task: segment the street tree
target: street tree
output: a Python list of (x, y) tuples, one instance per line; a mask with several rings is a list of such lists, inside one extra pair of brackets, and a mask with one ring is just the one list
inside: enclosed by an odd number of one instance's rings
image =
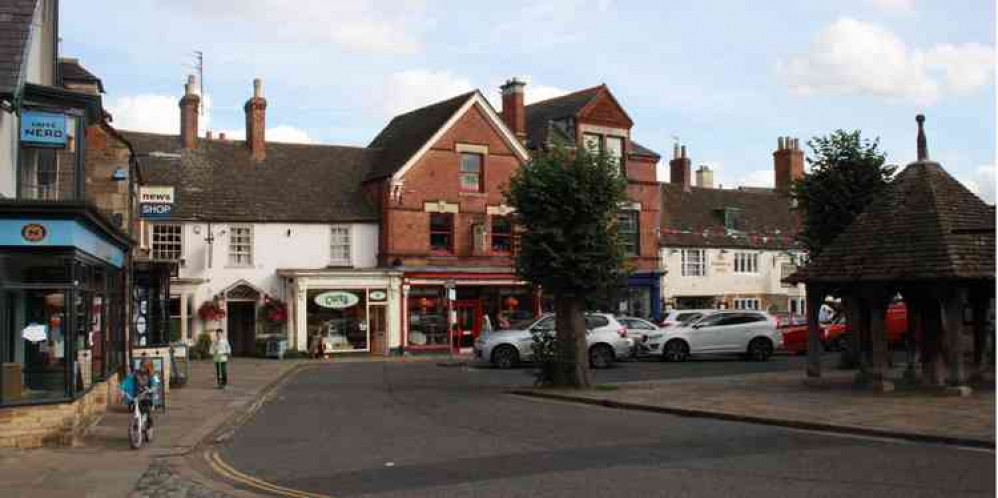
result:
[[(886, 154), (879, 149), (879, 139), (864, 139), (858, 129), (850, 132), (839, 129), (826, 136), (812, 138), (808, 143), (813, 155), (807, 159), (812, 169), (793, 185), (792, 194), (802, 218), (802, 226), (798, 238), (811, 257), (816, 256), (853, 222), (864, 210), (887, 186), (896, 170), (896, 166), (886, 164)], [(852, 339), (845, 342), (841, 364), (844, 368), (856, 366), (858, 358), (858, 338), (853, 335)], [(841, 295), (848, 323), (857, 323), (850, 304), (851, 296)]]
[(530, 162), (513, 175), (504, 191), (507, 201), (515, 210), (515, 221), (522, 232), (516, 258), (516, 271), (521, 277), (555, 295), (556, 337), (550, 382), (555, 385), (585, 388), (591, 384), (584, 312), (587, 301), (616, 292), (625, 276), (624, 250), (616, 230), (617, 216), (621, 205), (626, 199), (626, 180), (621, 174), (619, 160), (601, 153), (555, 149), (536, 153)]

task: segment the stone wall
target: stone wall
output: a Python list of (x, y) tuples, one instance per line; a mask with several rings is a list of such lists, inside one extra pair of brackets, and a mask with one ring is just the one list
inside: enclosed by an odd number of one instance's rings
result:
[(44, 405), (21, 406), (0, 408), (0, 447), (34, 448), (45, 446), (70, 446), (88, 428), (98, 421), (111, 403), (120, 403), (119, 383), (118, 374), (113, 374), (107, 381), (95, 384), (87, 394), (72, 402)]

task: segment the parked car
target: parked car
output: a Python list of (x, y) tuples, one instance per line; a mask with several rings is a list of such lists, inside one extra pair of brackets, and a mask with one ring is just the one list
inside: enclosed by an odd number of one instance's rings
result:
[[(513, 329), (498, 330), (479, 336), (474, 345), (474, 353), (477, 359), (488, 362), (502, 369), (513, 368), (522, 362), (532, 360), (533, 333), (548, 334), (555, 334), (555, 316), (551, 314)], [(630, 342), (627, 337), (627, 330), (612, 314), (596, 313), (585, 314), (590, 365), (595, 368), (608, 368), (617, 358), (625, 358), (631, 354)]]
[(691, 322), (699, 319), (706, 315), (719, 310), (713, 309), (680, 309), (678, 310), (671, 310), (667, 311), (662, 319), (659, 323), (660, 327), (667, 327), (679, 325)]
[[(885, 329), (888, 345), (897, 346), (904, 343), (908, 329), (907, 310), (905, 303), (900, 302), (889, 305), (885, 317)], [(833, 324), (826, 334), (826, 345), (829, 350), (839, 350), (844, 347), (849, 336), (850, 328), (843, 314)]]
[(649, 321), (641, 318), (624, 316), (615, 318), (627, 329), (626, 335), (631, 342), (631, 352), (632, 356), (640, 356), (646, 354), (648, 351), (642, 347), (647, 337), (658, 332), (661, 328)]
[(646, 342), (648, 349), (659, 353), (664, 361), (684, 361), (693, 355), (732, 354), (742, 354), (755, 361), (766, 361), (775, 350), (783, 347), (783, 338), (776, 328), (777, 320), (766, 312), (747, 310), (716, 311), (694, 322), (664, 329), (660, 335), (650, 336)]

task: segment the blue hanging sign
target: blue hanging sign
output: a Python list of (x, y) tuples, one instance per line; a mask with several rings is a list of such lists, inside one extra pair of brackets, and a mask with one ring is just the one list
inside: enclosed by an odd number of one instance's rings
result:
[(53, 147), (65, 147), (67, 143), (66, 116), (61, 114), (33, 111), (25, 111), (21, 113), (20, 126), (20, 140), (23, 145)]
[(140, 218), (169, 218), (172, 214), (173, 204), (144, 203), (140, 203)]

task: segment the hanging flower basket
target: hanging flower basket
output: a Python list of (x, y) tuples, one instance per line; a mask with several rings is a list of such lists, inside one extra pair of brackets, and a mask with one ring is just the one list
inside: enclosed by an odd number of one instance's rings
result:
[(225, 311), (217, 301), (211, 300), (213, 301), (206, 301), (199, 307), (198, 312), (199, 317), (206, 322), (222, 320), (226, 315)]
[(282, 300), (268, 297), (265, 297), (263, 305), (261, 308), (260, 314), (263, 320), (272, 325), (279, 325), (285, 323), (288, 318), (287, 305)]

